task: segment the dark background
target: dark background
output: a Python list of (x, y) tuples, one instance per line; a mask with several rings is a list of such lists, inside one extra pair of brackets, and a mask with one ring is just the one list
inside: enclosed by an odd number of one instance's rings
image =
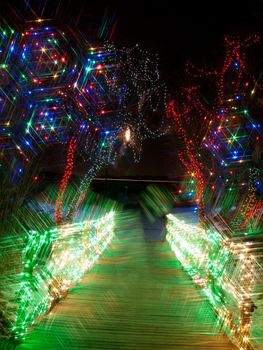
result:
[[(244, 36), (253, 33), (263, 34), (263, 1), (209, 1), (171, 1), (161, 0), (156, 2), (152, 1), (131, 1), (127, 0), (119, 1), (79, 1), (75, 0), (19, 1), (12, 0), (7, 3), (1, 0), (0, 9), (1, 18), (22, 23), (21, 19), (28, 20), (39, 18), (53, 18), (56, 24), (67, 27), (78, 28), (88, 36), (113, 40), (117, 46), (132, 46), (137, 43), (143, 48), (159, 54), (161, 75), (162, 79), (166, 82), (170, 95), (173, 95), (184, 82), (184, 67), (186, 60), (190, 59), (201, 66), (211, 68), (223, 61), (224, 43), (223, 39), (225, 34), (234, 34)], [(131, 157), (123, 157), (114, 168), (107, 168), (107, 174), (117, 176), (160, 176), (174, 178), (181, 174), (177, 158), (177, 145), (176, 135), (168, 135), (157, 140), (145, 142), (141, 161), (138, 165), (133, 163)], [(107, 23), (105, 32), (101, 36), (101, 27), (102, 23)], [(262, 62), (262, 57), (257, 58)]]

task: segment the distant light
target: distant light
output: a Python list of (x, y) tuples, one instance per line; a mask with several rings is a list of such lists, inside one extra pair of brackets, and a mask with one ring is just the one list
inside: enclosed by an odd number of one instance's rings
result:
[(129, 142), (131, 138), (131, 132), (129, 127), (128, 127), (125, 132), (125, 136), (126, 142)]

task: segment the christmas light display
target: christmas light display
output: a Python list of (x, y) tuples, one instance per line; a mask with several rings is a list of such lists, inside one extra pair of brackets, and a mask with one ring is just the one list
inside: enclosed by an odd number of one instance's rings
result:
[[(175, 254), (178, 259), (196, 284), (200, 287), (204, 294), (208, 299), (219, 319), (223, 324), (227, 333), (233, 342), (241, 349), (252, 349), (251, 340), (251, 328), (252, 314), (256, 307), (253, 299), (259, 296), (255, 294), (255, 287), (262, 275), (258, 266), (258, 263), (253, 253), (253, 244), (250, 242), (245, 243), (241, 240), (237, 241), (231, 239), (218, 231), (206, 230), (200, 227), (189, 224), (177, 218), (172, 214), (168, 214), (167, 234), (166, 238)], [(262, 325), (258, 324), (256, 326), (262, 329)]]
[[(201, 222), (209, 215), (210, 222), (218, 220), (229, 230), (236, 232), (245, 229), (244, 225), (238, 226), (234, 223), (233, 216), (238, 216), (240, 221), (240, 206), (244, 199), (244, 190), (250, 186), (249, 194), (253, 192), (249, 183), (249, 169), (258, 167), (258, 177), (256, 182), (261, 183), (262, 172), (260, 169), (262, 149), (262, 134), (259, 115), (260, 107), (256, 99), (257, 91), (260, 91), (260, 85), (249, 71), (245, 52), (248, 48), (259, 40), (258, 36), (251, 36), (242, 41), (239, 37), (234, 38), (230, 37), (225, 38), (226, 51), (224, 63), (220, 69), (212, 71), (202, 70), (189, 63), (187, 65), (188, 78), (193, 81), (193, 86), (183, 89), (181, 101), (177, 105), (172, 101), (168, 104), (167, 115), (174, 120), (179, 137), (183, 144), (178, 156), (187, 170), (188, 176), (192, 175), (196, 186), (196, 200), (199, 205), (199, 211)], [(204, 98), (201, 93), (201, 88), (204, 80), (214, 87), (213, 97), (206, 87), (208, 98)], [(253, 195), (259, 192), (259, 185)]]
[[(104, 96), (96, 106), (100, 120), (99, 127), (94, 130), (98, 133), (93, 138), (98, 138), (102, 135), (101, 141), (96, 141), (95, 146), (96, 152), (89, 155), (88, 162), (92, 164), (85, 175), (79, 188), (75, 200), (73, 200), (70, 207), (68, 216), (70, 217), (75, 208), (78, 208), (82, 202), (85, 195), (85, 190), (89, 185), (92, 178), (99, 170), (105, 164), (113, 163), (116, 158), (116, 145), (121, 141), (126, 148), (131, 148), (133, 152), (134, 161), (139, 162), (142, 144), (145, 139), (160, 137), (167, 132), (168, 126), (165, 122), (164, 114), (166, 106), (166, 92), (164, 84), (161, 83), (156, 57), (142, 50), (137, 46), (131, 49), (116, 50), (111, 46), (109, 46), (110, 54), (106, 55), (104, 63), (99, 65), (98, 72), (103, 82), (106, 78), (107, 84), (99, 83), (98, 76), (95, 82), (88, 85), (92, 90), (104, 88), (100, 95)], [(89, 105), (88, 100), (84, 99), (82, 91), (87, 92), (86, 74), (84, 81), (81, 74), (77, 84), (80, 87), (78, 95), (82, 98), (80, 107), (88, 109)], [(90, 140), (88, 137), (84, 151), (87, 154), (90, 150)], [(111, 69), (114, 64), (116, 69)]]
[[(263, 333), (262, 321), (255, 319), (253, 313), (262, 295), (262, 266), (260, 258), (263, 206), (263, 174), (262, 170), (263, 138), (259, 98), (262, 91), (258, 80), (250, 73), (245, 51), (260, 40), (257, 35), (245, 39), (225, 37), (226, 54), (221, 68), (210, 71), (196, 68), (193, 64), (187, 63), (187, 76), (193, 85), (181, 89), (178, 100), (171, 100), (166, 107), (166, 89), (160, 78), (157, 58), (138, 47), (119, 49), (110, 43), (100, 43), (93, 46), (80, 34), (70, 30), (66, 33), (54, 26), (46, 25), (41, 20), (19, 33), (7, 25), (0, 32), (0, 168), (2, 197), (0, 201), (1, 235), (6, 235), (3, 247), (10, 262), (1, 270), (5, 287), (0, 290), (0, 324), (6, 337), (23, 338), (30, 327), (52, 308), (98, 259), (113, 237), (114, 214), (102, 212), (97, 219), (87, 220), (86, 208), (92, 195), (87, 191), (92, 179), (102, 167), (116, 162), (121, 150), (131, 149), (135, 161), (139, 161), (144, 139), (159, 137), (167, 132), (166, 120), (159, 117), (166, 114), (173, 122), (180, 142), (179, 159), (186, 170), (184, 183), (178, 194), (186, 193), (198, 206), (199, 226), (190, 225), (168, 214), (167, 239), (181, 264), (204, 293), (232, 341), (242, 350), (249, 350), (260, 342), (254, 332)], [(39, 171), (37, 166), (48, 152), (55, 154), (66, 147), (60, 182), (49, 198), (43, 199), (44, 205), (53, 207), (52, 216), (46, 208), (41, 212), (40, 198), (44, 198), (45, 192), (35, 195), (31, 189), (38, 185)], [(150, 185), (140, 198), (142, 207), (149, 218), (164, 215), (172, 205), (172, 199), (163, 191)], [(81, 164), (83, 175), (73, 191), (71, 181), (75, 166)], [(205, 79), (212, 87), (201, 89)], [(31, 199), (38, 210), (31, 210)]]
[[(240, 349), (251, 349), (255, 346), (262, 346), (262, 338), (258, 335), (263, 329), (261, 316), (255, 317), (253, 311), (259, 306), (262, 295), (262, 280), (260, 253), (262, 246), (261, 238), (262, 230), (262, 130), (260, 122), (261, 106), (256, 96), (260, 96), (261, 88), (258, 80), (253, 77), (247, 61), (246, 52), (251, 45), (259, 41), (258, 36), (251, 36), (242, 41), (239, 37), (225, 37), (226, 52), (222, 68), (212, 71), (198, 69), (193, 64), (187, 63), (187, 73), (194, 86), (185, 88), (177, 105), (174, 100), (168, 103), (167, 116), (174, 121), (182, 146), (178, 156), (186, 170), (186, 180), (191, 176), (195, 190), (195, 197), (199, 210), (199, 225), (195, 227), (187, 224), (169, 214), (169, 218), (167, 239), (176, 255), (196, 284), (200, 286), (211, 304), (215, 312), (222, 321), (229, 336)], [(207, 87), (203, 88), (204, 81), (214, 88), (212, 92)], [(261, 311), (257, 311), (257, 315), (262, 315)]]
[[(87, 205), (92, 197), (88, 189), (91, 180), (101, 168), (116, 161), (120, 150), (132, 148), (134, 160), (138, 162), (143, 140), (159, 136), (166, 132), (165, 120), (159, 117), (164, 114), (166, 98), (165, 86), (161, 83), (156, 56), (149, 54), (138, 47), (118, 49), (108, 42), (92, 46), (82, 33), (70, 29), (65, 32), (55, 27), (50, 20), (30, 21), (30, 27), (22, 31), (16, 31), (7, 25), (0, 32), (0, 106), (1, 190), (1, 224), (0, 231), (6, 258), (15, 257), (13, 267), (6, 264), (1, 272), (4, 277), (4, 288), (0, 290), (0, 298), (5, 301), (0, 304), (0, 325), (7, 337), (11, 334), (17, 339), (23, 337), (28, 328), (37, 321), (38, 317), (46, 313), (91, 266), (108, 244), (113, 234), (113, 217), (102, 210), (96, 221), (87, 221)], [(48, 169), (50, 159), (59, 159), (66, 147), (66, 157), (60, 166), (62, 173), (60, 183), (49, 195), (38, 188), (42, 169)], [(81, 164), (82, 178), (75, 184), (70, 183), (76, 164)], [(24, 230), (27, 236), (26, 243), (22, 239)], [(12, 241), (17, 243), (14, 248)]]
[[(72, 154), (72, 144), (74, 138), (75, 150), (87, 169), (76, 197), (68, 210), (69, 217), (79, 205), (82, 197), (92, 178), (102, 167), (115, 162), (120, 144), (132, 149), (135, 161), (139, 160), (142, 143), (145, 138), (160, 137), (167, 129), (164, 118), (160, 118), (166, 108), (165, 103), (166, 98), (165, 87), (160, 81), (157, 61), (156, 57), (142, 50), (137, 46), (131, 49), (118, 49), (108, 43), (95, 47), (86, 48), (87, 42), (78, 40), (73, 39), (63, 31), (38, 21), (35, 25), (20, 34), (9, 28), (2, 30), (1, 41), (2, 52), (0, 57), (2, 86), (1, 92), (3, 147), (1, 147), (5, 160), (4, 167), (9, 167), (13, 160), (13, 172), (17, 178), (23, 174), (25, 166), (46, 152), (47, 146), (62, 143), (68, 144), (68, 154)], [(73, 158), (66, 160), (65, 173), (61, 180), (59, 197), (57, 199), (57, 221), (61, 220), (61, 212), (63, 205), (63, 193), (74, 167)], [(129, 139), (127, 143), (127, 130), (129, 130)]]
[(33, 325), (41, 316), (50, 311), (53, 306), (64, 296), (70, 288), (78, 282), (85, 272), (91, 268), (98, 258), (103, 252), (113, 237), (114, 221), (114, 213), (110, 212), (99, 219), (58, 226), (48, 229), (44, 232), (28, 231), (24, 240), (17, 249), (17, 256), (20, 257), (22, 271), (17, 276), (13, 276), (11, 281), (4, 287), (12, 294), (6, 298), (10, 300), (7, 305), (5, 313), (8, 317), (7, 321), (10, 333), (15, 339), (21, 339), (25, 334), (29, 327)]

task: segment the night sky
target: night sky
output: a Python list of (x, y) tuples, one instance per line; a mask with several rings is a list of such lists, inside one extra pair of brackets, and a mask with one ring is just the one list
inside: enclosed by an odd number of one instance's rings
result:
[[(116, 45), (128, 47), (138, 43), (141, 47), (159, 54), (161, 74), (162, 78), (166, 83), (170, 94), (173, 95), (184, 82), (184, 67), (186, 60), (190, 59), (201, 66), (212, 67), (222, 59), (224, 50), (223, 39), (225, 34), (235, 34), (243, 36), (253, 33), (263, 34), (263, 0), (253, 1), (210, 1), (208, 5), (205, 1), (172, 1), (160, 0), (155, 5), (153, 1), (97, 1), (58, 0), (42, 1), (15, 1), (11, 0), (8, 5), (2, 1), (0, 6), (1, 16), (7, 19), (14, 18), (18, 12), (21, 17), (33, 19), (36, 15), (43, 18), (52, 16), (59, 25), (75, 26), (85, 33), (95, 35), (104, 18), (112, 18), (115, 28), (112, 38)], [(179, 175), (176, 153), (177, 144), (176, 135), (169, 135), (158, 140), (146, 142), (142, 156), (142, 162), (136, 166), (129, 157), (122, 158), (114, 168), (108, 170), (108, 175), (123, 176), (131, 175), (148, 176), (167, 176), (172, 178)]]

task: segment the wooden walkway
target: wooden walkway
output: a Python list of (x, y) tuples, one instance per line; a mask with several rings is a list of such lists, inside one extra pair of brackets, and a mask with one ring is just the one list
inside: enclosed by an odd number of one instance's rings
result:
[(44, 318), (27, 337), (25, 343), (19, 346), (18, 350), (60, 350), (64, 349), (73, 350), (81, 349), (98, 350), (192, 350), (220, 349), (225, 350), (236, 349), (230, 342), (226, 336), (220, 333), (213, 314), (208, 304), (201, 296), (179, 264), (171, 251), (167, 242), (161, 242), (145, 240), (140, 213), (134, 210), (120, 216), (117, 223), (116, 236), (110, 246), (93, 269), (87, 273), (80, 284), (72, 290), (64, 301), (53, 309), (52, 313)]

